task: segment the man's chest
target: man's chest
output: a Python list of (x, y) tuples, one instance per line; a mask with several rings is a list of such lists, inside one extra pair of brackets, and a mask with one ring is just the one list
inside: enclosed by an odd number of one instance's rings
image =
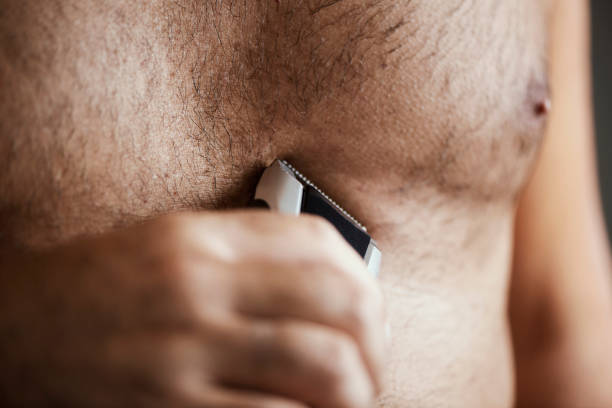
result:
[[(377, 184), (387, 194), (402, 194), (418, 182), (436, 187), (442, 194), (467, 195), (482, 199), (511, 199), (520, 187), (537, 149), (544, 122), (542, 112), (547, 96), (546, 69), (546, 14), (539, 3), (524, 1), (404, 1), (366, 1), (302, 2), (111, 2), (107, 4), (66, 2), (42, 6), (30, 2), (8, 2), (2, 24), (2, 79), (12, 87), (2, 95), (4, 150), (12, 152), (5, 164), (13, 181), (1, 181), (16, 208), (24, 201), (45, 201), (44, 208), (30, 207), (31, 218), (61, 216), (56, 224), (100, 216), (105, 227), (173, 210), (240, 204), (250, 192), (257, 169), (277, 156), (288, 158), (358, 213), (363, 194), (352, 187)], [(22, 155), (41, 164), (23, 172)], [(93, 200), (97, 206), (82, 209)]]
[[(337, 173), (368, 183), (374, 180), (397, 180), (397, 190), (424, 182), (439, 189), (442, 194), (466, 194), (480, 199), (512, 199), (520, 188), (532, 163), (543, 133), (549, 101), (547, 76), (547, 12), (540, 2), (508, 1), (397, 1), (353, 2), (344, 0), (298, 18), (299, 22), (284, 26), (270, 18), (262, 32), (258, 52), (265, 56), (265, 66), (254, 69), (251, 75), (261, 97), (256, 103), (260, 110), (260, 129), (270, 134), (272, 142), (279, 141), (282, 151), (314, 174)], [(283, 150), (281, 142), (290, 139), (294, 144)]]

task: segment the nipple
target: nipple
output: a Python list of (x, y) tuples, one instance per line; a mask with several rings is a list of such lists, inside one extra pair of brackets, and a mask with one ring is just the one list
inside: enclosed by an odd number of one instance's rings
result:
[(551, 100), (548, 97), (534, 104), (534, 114), (538, 117), (540, 117), (547, 116), (551, 110), (552, 104)]
[(540, 79), (532, 78), (528, 84), (525, 103), (529, 113), (535, 119), (540, 120), (545, 119), (550, 112), (552, 107), (551, 97), (547, 79)]

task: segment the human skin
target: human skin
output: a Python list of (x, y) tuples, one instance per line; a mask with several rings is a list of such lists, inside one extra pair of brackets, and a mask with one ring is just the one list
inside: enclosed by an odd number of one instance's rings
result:
[(552, 29), (555, 40), (551, 52), (551, 80), (555, 87), (554, 106), (540, 160), (521, 200), (516, 223), (513, 281), (510, 299), (510, 311), (517, 364), (518, 406), (567, 407), (609, 406), (612, 398), (610, 362), (612, 358), (612, 328), (611, 269), (609, 251), (598, 193), (591, 107), (590, 74), (589, 14), (586, 2), (566, 1), (559, 2)]
[[(520, 194), (537, 156), (547, 120), (549, 27), (557, 3), (542, 1), (411, 1), (343, 1), (329, 2), (137, 2), (123, 3), (3, 1), (0, 22), (2, 36), (0, 126), (2, 237), (7, 246), (49, 250), (84, 236), (105, 234), (171, 212), (244, 206), (251, 193), (259, 171), (277, 157), (287, 158), (368, 226), (385, 254), (380, 283), (384, 291), (393, 335), (384, 380), (380, 406), (510, 406), (514, 399), (512, 346), (506, 317), (516, 210)], [(530, 273), (513, 291), (519, 300), (533, 281)], [(608, 259), (603, 250), (588, 259)], [(562, 2), (565, 9), (578, 6)]]
[(372, 281), (362, 260), (331, 225), (316, 217), (285, 217), (267, 212), (235, 212), (226, 214), (185, 214), (163, 217), (148, 223), (36, 254), (6, 255), (0, 258), (1, 284), (4, 290), (0, 310), (2, 325), (0, 392), (3, 406), (24, 406), (249, 407), (299, 408), (307, 406), (342, 407), (369, 407), (379, 389), (385, 345), (385, 321), (381, 292)]

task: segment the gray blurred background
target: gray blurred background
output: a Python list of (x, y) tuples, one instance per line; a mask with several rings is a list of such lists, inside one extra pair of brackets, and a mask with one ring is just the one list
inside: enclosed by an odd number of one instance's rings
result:
[(593, 23), (592, 27), (593, 41), (593, 59), (594, 81), (595, 112), (598, 140), (599, 174), (605, 211), (607, 218), (608, 232), (612, 232), (612, 181), (610, 177), (612, 172), (612, 54), (609, 43), (612, 39), (612, 0), (592, 0), (592, 13)]

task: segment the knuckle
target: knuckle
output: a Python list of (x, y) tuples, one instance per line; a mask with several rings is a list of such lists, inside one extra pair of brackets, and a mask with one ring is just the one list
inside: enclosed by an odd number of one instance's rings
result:
[(347, 316), (346, 317), (349, 324), (357, 332), (360, 337), (363, 337), (370, 329), (373, 325), (373, 310), (374, 308), (373, 303), (368, 296), (361, 294), (352, 302), (350, 302), (351, 306), (347, 312)]
[(285, 367), (294, 365), (301, 370), (305, 364), (309, 367), (306, 371), (317, 400), (326, 402), (326, 406), (341, 408), (348, 408), (365, 407), (371, 399), (372, 394), (371, 385), (366, 379), (368, 377), (358, 345), (352, 337), (342, 332), (287, 325), (285, 330), (281, 330), (281, 338), (277, 338), (275, 345), (280, 347), (280, 353), (275, 354), (281, 357), (282, 363)]
[(339, 311), (342, 317), (343, 325), (360, 338), (375, 326), (377, 322), (384, 314), (384, 307), (381, 295), (376, 287), (369, 282), (358, 278), (352, 274), (346, 273), (340, 268), (321, 263), (314, 266), (312, 271), (304, 276), (304, 287), (315, 287), (318, 299), (326, 305), (341, 304)]
[(276, 344), (287, 358), (287, 360), (292, 360), (294, 356), (300, 355), (302, 351), (300, 347), (305, 337), (307, 337), (308, 333), (300, 333), (294, 329), (294, 327), (290, 324), (281, 324), (277, 329), (277, 335)]
[(322, 383), (324, 387), (323, 391), (325, 395), (330, 401), (334, 401), (340, 406), (348, 406), (344, 402), (352, 400), (350, 393), (350, 380), (360, 368), (358, 362), (360, 358), (358, 349), (355, 343), (345, 335), (337, 335), (328, 339), (326, 344), (321, 347), (322, 369)]
[(371, 337), (372, 333), (382, 320), (384, 315), (384, 307), (381, 296), (375, 287), (370, 286), (368, 283), (360, 282), (353, 280), (351, 285), (347, 285), (347, 298), (345, 302), (347, 306), (344, 311), (344, 320), (352, 332), (355, 333), (360, 340)]
[(178, 279), (181, 281), (188, 280), (191, 276), (188, 272), (192, 269), (186, 256), (175, 247), (173, 248), (168, 248), (164, 251), (159, 253), (156, 260), (158, 270), (168, 273), (172, 279)]
[(374, 288), (370, 287), (367, 282), (355, 279), (352, 279), (349, 287), (349, 303), (353, 312), (354, 316), (358, 321), (363, 322), (371, 318), (373, 311), (377, 310), (381, 307), (379, 303), (379, 298)]
[(144, 225), (144, 228), (140, 230), (142, 242), (147, 245), (154, 255), (164, 257), (172, 254), (182, 247), (187, 238), (187, 228), (189, 223), (185, 215), (168, 215), (154, 220)]
[(157, 235), (161, 237), (167, 237), (173, 239), (182, 237), (185, 232), (187, 227), (189, 223), (185, 215), (174, 214), (163, 217), (159, 220), (157, 224)]
[(192, 269), (195, 254), (199, 251), (201, 246), (194, 238), (192, 222), (189, 215), (181, 214), (183, 215), (171, 215), (163, 217), (155, 222), (152, 229), (148, 231), (146, 239), (152, 243), (149, 251), (153, 257), (158, 261), (157, 266), (162, 269), (171, 272), (184, 272)]
[(177, 336), (168, 341), (165, 348), (161, 353), (166, 355), (164, 365), (168, 370), (164, 373), (158, 373), (168, 386), (168, 390), (174, 394), (183, 397), (189, 396), (195, 389), (204, 386), (207, 373), (207, 367), (202, 364), (193, 364), (194, 361), (202, 362), (203, 356), (200, 343), (196, 338), (192, 338), (185, 336)]
[(313, 296), (315, 301), (326, 306), (333, 304), (340, 298), (342, 293), (346, 287), (346, 279), (344, 274), (336, 272), (333, 268), (330, 270), (330, 266), (320, 261), (314, 264), (308, 274), (302, 274), (300, 279), (304, 281), (301, 287), (307, 290), (314, 287)]

